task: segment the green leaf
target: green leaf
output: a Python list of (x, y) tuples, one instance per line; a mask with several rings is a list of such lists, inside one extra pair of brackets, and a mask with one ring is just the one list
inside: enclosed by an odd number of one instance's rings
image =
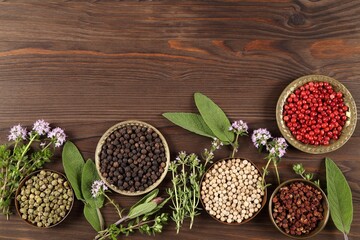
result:
[(128, 215), (129, 219), (133, 219), (142, 215), (146, 214), (150, 212), (157, 207), (157, 204), (154, 202), (148, 202), (139, 205), (131, 210)]
[(146, 195), (140, 200), (136, 203), (130, 208), (129, 212), (133, 211), (131, 210), (133, 209), (141, 204), (150, 202), (151, 201), (156, 197), (157, 197), (159, 191), (160, 190), (156, 188)]
[(88, 159), (83, 168), (82, 174), (81, 185), (81, 191), (86, 203), (90, 204), (91, 207), (96, 208), (101, 208), (103, 205), (104, 201), (104, 197), (105, 196), (101, 195), (95, 198), (92, 195), (91, 190), (93, 182), (97, 180), (101, 180), (96, 169), (95, 163), (90, 159)]
[(159, 204), (158, 204), (156, 208), (155, 208), (151, 211), (146, 214), (146, 216), (150, 216), (154, 214), (162, 208), (170, 199), (170, 197), (167, 197), (169, 198), (163, 200), (163, 202), (162, 202)]
[(325, 158), (326, 166), (326, 172), (327, 188), (329, 204), (330, 211), (331, 217), (334, 223), (338, 230), (346, 234), (349, 234), (352, 221), (353, 217), (353, 210), (352, 195), (351, 190), (345, 177), (342, 172), (334, 162), (329, 158)]
[(230, 122), (221, 108), (217, 105), (208, 97), (200, 93), (194, 93), (194, 97), (196, 105), (202, 117), (206, 124), (211, 130), (215, 135), (215, 136), (223, 142), (233, 142), (235, 137), (233, 132), (229, 131), (229, 127), (231, 126)]
[(83, 158), (77, 147), (71, 142), (67, 141), (64, 146), (63, 149), (62, 156), (62, 160), (65, 173), (75, 193), (77, 199), (79, 200), (83, 200), (83, 197), (81, 191), (81, 184), (82, 170), (85, 163)]
[(213, 132), (211, 130), (206, 124), (202, 117), (198, 114), (192, 113), (184, 113), (178, 112), (180, 113), (174, 112), (175, 113), (170, 112), (168, 113), (164, 113), (163, 116), (173, 123), (187, 130), (206, 137), (214, 138), (215, 136)]
[(94, 229), (94, 230), (98, 232), (102, 230), (103, 228), (103, 219), (100, 211), (99, 210), (99, 209), (91, 207), (89, 204), (85, 204), (83, 212), (86, 219), (91, 225)]

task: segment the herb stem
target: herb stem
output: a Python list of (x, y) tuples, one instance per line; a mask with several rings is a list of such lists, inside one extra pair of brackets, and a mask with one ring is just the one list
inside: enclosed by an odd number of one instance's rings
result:
[(97, 214), (100, 224), (101, 231), (102, 230), (104, 229), (104, 221), (103, 217), (99, 208), (96, 208)]
[[(186, 182), (187, 183), (185, 167), (185, 161), (186, 161), (185, 159), (182, 163), (182, 177), (183, 191), (184, 195), (183, 193), (183, 199), (182, 203), (183, 209), (186, 205), (187, 206), (188, 199), (188, 195), (185, 193), (189, 192), (187, 190), (187, 186)], [(183, 213), (184, 215), (184, 217), (181, 218), (181, 224), (183, 223), (185, 216), (185, 213)], [(184, 209), (181, 210), (184, 211)]]
[(125, 216), (123, 217), (113, 224), (115, 224), (117, 226), (121, 224), (123, 222), (129, 219), (129, 217), (127, 216)]
[(233, 148), (232, 155), (231, 153), (231, 158), (234, 158), (236, 151), (237, 153), (238, 145), (238, 139), (240, 135), (240, 134), (237, 133), (236, 136), (234, 143), (232, 144)]
[(345, 232), (343, 233), (344, 237), (344, 240), (348, 240), (349, 239), (347, 234)]
[[(192, 226), (194, 221), (196, 206), (197, 206), (196, 202), (197, 192), (195, 187), (193, 187), (192, 190), (192, 202), (191, 207), (190, 220), (190, 224), (189, 229), (192, 229)], [(192, 173), (195, 180), (196, 173), (195, 171), (196, 169), (196, 167), (193, 163), (192, 166)], [(197, 184), (196, 180), (191, 184)]]
[(265, 175), (266, 175), (268, 170), (267, 170), (271, 161), (271, 158), (269, 158), (267, 163), (264, 169), (264, 171), (262, 177), (262, 184), (265, 189)]
[(108, 196), (106, 196), (108, 195), (104, 193), (103, 195), (107, 198), (107, 199), (115, 208), (121, 220), (122, 216), (121, 210), (120, 210), (118, 205)]
[(20, 159), (24, 159), (23, 158), (28, 150), (29, 150), (29, 148), (37, 136), (37, 134), (34, 134), (30, 139), (23, 152), (20, 158)]
[[(173, 172), (172, 170), (173, 185), (175, 197), (175, 209), (175, 213), (179, 214), (180, 209), (179, 206), (179, 200), (177, 190), (177, 185), (174, 180), (175, 179), (178, 177), (175, 175), (175, 169)], [(179, 219), (177, 219), (174, 221), (176, 222), (176, 226), (177, 234), (179, 233), (180, 228), (180, 224)], [(172, 200), (173, 201), (174, 203), (174, 200)], [(178, 216), (176, 217), (178, 218)]]
[(273, 161), (273, 162), (276, 174), (278, 183), (280, 186), (280, 178), (278, 170), (276, 161), (275, 160), (274, 158)]

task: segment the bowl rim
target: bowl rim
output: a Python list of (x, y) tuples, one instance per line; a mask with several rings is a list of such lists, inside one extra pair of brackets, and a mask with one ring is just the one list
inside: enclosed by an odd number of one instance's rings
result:
[[(205, 175), (213, 168), (215, 164), (222, 161), (226, 161), (234, 159), (246, 160), (252, 164), (258, 171), (262, 178), (263, 174), (255, 163), (247, 158), (239, 157), (226, 157), (228, 158), (223, 158), (213, 162), (204, 173), (202, 177), (201, 176), (200, 187), (200, 200), (204, 210), (205, 210), (208, 215), (218, 222), (222, 223), (223, 224), (235, 226), (244, 224), (250, 221), (256, 217), (261, 211), (264, 207), (266, 205), (267, 199), (267, 188), (265, 188), (264, 193), (262, 200), (261, 207), (253, 216), (245, 220), (240, 223), (236, 222), (228, 223), (229, 222), (224, 222), (211, 215), (206, 209), (205, 205), (203, 201), (201, 192), (202, 186), (202, 184), (205, 178)], [(266, 181), (265, 184), (266, 186)]]
[[(321, 75), (307, 75), (296, 79), (289, 84), (287, 86), (282, 92), (277, 102), (276, 109), (276, 119), (278, 127), (281, 133), (290, 144), (299, 150), (307, 153), (316, 154), (321, 154), (331, 152), (336, 150), (343, 146), (350, 138), (354, 132), (356, 127), (357, 121), (357, 113), (356, 104), (353, 97), (349, 91), (342, 83), (335, 79), (327, 76)], [(327, 82), (331, 84), (336, 91), (341, 91), (343, 94), (344, 102), (349, 108), (345, 115), (349, 117), (348, 118), (343, 129), (341, 134), (338, 140), (331, 140), (329, 145), (325, 146), (321, 145), (318, 146), (307, 144), (302, 143), (295, 138), (292, 134), (287, 126), (286, 126), (282, 116), (283, 116), (283, 108), (286, 101), (289, 95), (298, 88), (303, 85), (311, 81), (316, 82)]]
[[(14, 201), (16, 210), (19, 216), (23, 221), (32, 226), (38, 228), (51, 228), (56, 226), (63, 222), (67, 217), (70, 213), (73, 207), (75, 199), (75, 195), (72, 187), (69, 181), (64, 173), (51, 169), (39, 169), (32, 172), (22, 178), (16, 191)], [(25, 219), (22, 218), (22, 214), (20, 212), (19, 201), (16, 199), (19, 194), (26, 181), (31, 177), (40, 173), (42, 171), (47, 171), (61, 175), (68, 183), (72, 192), (73, 196), (72, 202), (70, 208), (62, 219), (56, 223), (51, 225), (47, 227), (39, 227)]]
[[(317, 185), (313, 182), (306, 180), (302, 178), (294, 178), (281, 183), (273, 192), (270, 197), (268, 206), (268, 210), (270, 219), (273, 224), (278, 230), (279, 231), (286, 236), (295, 239), (305, 239), (313, 237), (322, 231), (326, 225), (329, 219), (330, 214), (329, 209), (329, 203), (326, 195), (324, 191)], [(324, 218), (315, 229), (312, 230), (309, 234), (301, 236), (294, 236), (289, 234), (285, 232), (276, 224), (274, 219), (272, 215), (272, 200), (274, 197), (282, 187), (290, 184), (294, 182), (302, 182), (312, 186), (321, 192), (323, 197), (322, 204), (324, 208)]]
[[(142, 195), (151, 191), (157, 187), (165, 178), (167, 174), (170, 163), (170, 152), (169, 147), (165, 138), (159, 130), (149, 123), (137, 120), (128, 120), (120, 122), (115, 124), (106, 130), (99, 140), (96, 147), (95, 154), (95, 163), (98, 174), (101, 180), (113, 191), (123, 195), (130, 196), (135, 196)], [(166, 164), (164, 171), (161, 176), (157, 180), (157, 181), (143, 191), (137, 191), (133, 192), (120, 190), (113, 184), (108, 183), (106, 179), (102, 175), (100, 169), (100, 154), (103, 146), (106, 140), (112, 133), (118, 129), (128, 125), (142, 126), (153, 129), (158, 135), (161, 140), (165, 150)]]

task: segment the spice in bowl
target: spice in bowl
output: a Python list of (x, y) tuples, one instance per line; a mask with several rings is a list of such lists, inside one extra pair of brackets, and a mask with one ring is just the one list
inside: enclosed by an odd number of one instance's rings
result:
[(350, 109), (344, 102), (344, 97), (342, 91), (335, 91), (332, 85), (327, 82), (308, 82), (297, 89), (287, 97), (286, 102), (283, 108), (283, 119), (293, 136), (299, 141), (305, 144), (316, 145), (329, 145), (331, 140), (335, 140), (339, 139), (343, 128), (348, 118), (345, 113)]
[(289, 236), (296, 237), (310, 237), (309, 234), (312, 236), (319, 232), (326, 223), (328, 217), (327, 200), (325, 195), (318, 186), (306, 180), (299, 179), (297, 180), (291, 180), (280, 185), (274, 192), (270, 200), (269, 208), (272, 220), (279, 230)]
[(232, 224), (238, 224), (249, 221), (251, 219), (262, 209), (266, 200), (265, 191), (261, 186), (262, 177), (259, 171), (254, 164), (247, 160), (235, 158), (231, 159), (224, 159), (213, 164), (205, 174), (202, 181), (201, 190), (201, 199), (205, 209), (212, 217), (221, 222)]
[(63, 175), (57, 172), (48, 170), (41, 170), (34, 173), (27, 177), (21, 182), (16, 195), (16, 207), (18, 212), (22, 219), (29, 223), (38, 227), (51, 227), (56, 225), (62, 221), (69, 213), (74, 200), (73, 192), (69, 183)]
[(103, 180), (115, 191), (125, 194), (135, 195), (142, 194), (151, 190), (157, 186), (166, 174), (168, 166), (169, 156), (169, 151), (166, 143), (160, 132), (150, 125), (139, 121), (127, 121), (116, 125), (107, 131), (99, 142), (96, 159), (98, 171)]

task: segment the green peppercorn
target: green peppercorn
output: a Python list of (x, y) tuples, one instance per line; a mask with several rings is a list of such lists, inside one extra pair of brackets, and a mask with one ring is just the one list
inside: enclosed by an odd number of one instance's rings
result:
[(60, 221), (67, 213), (70, 210), (73, 199), (73, 193), (68, 182), (59, 174), (43, 170), (40, 173), (29, 178), (25, 183), (16, 199), (19, 203), (20, 207), (19, 211), (22, 215), (20, 216), (38, 227), (48, 227)]

